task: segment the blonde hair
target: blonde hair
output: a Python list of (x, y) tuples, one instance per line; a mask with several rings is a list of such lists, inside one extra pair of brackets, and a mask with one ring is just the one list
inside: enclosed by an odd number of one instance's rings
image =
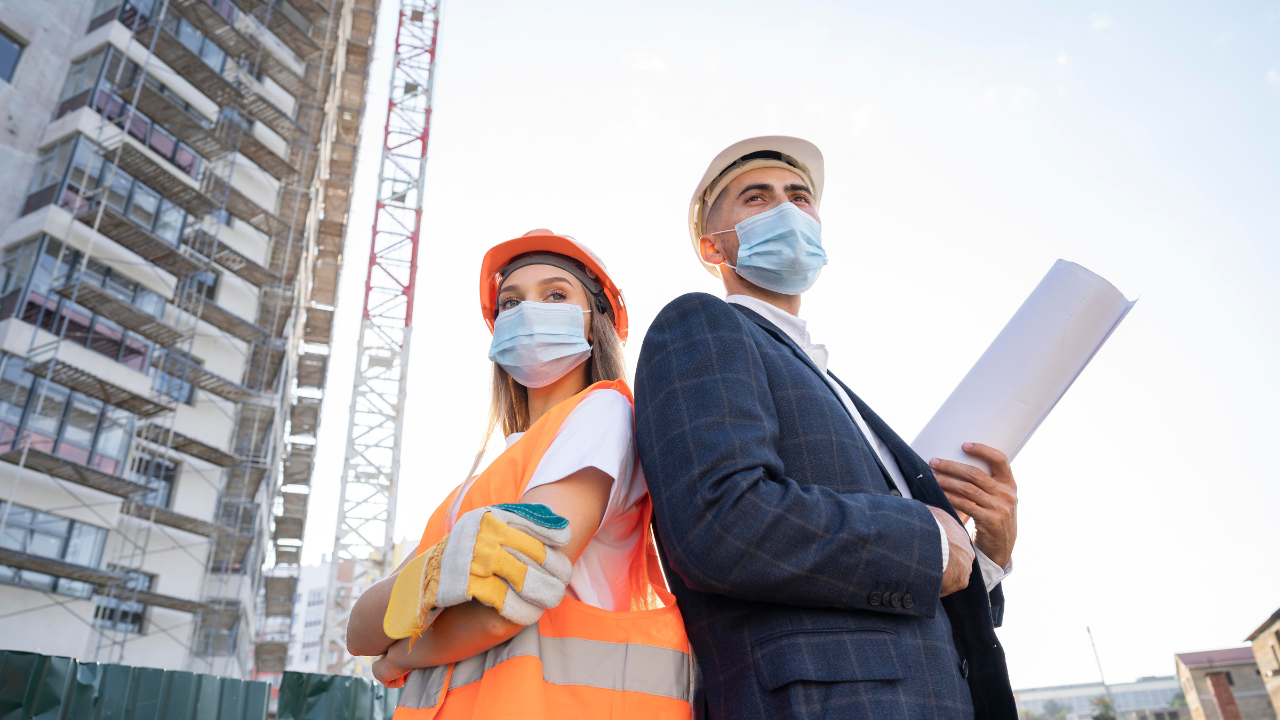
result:
[[(530, 425), (527, 388), (514, 380), (508, 372), (495, 362), (492, 366), (491, 401), (487, 425), (482, 437), (482, 441), (466, 479), (471, 478), (477, 470), (494, 431), (500, 424), (504, 435), (527, 431)], [(590, 312), (590, 324), (592, 339), (592, 351), (587, 361), (588, 385), (603, 381), (626, 380), (626, 371), (622, 344), (617, 334), (611, 313)]]

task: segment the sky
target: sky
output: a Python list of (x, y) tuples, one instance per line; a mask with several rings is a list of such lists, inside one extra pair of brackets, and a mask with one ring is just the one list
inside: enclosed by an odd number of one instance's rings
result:
[[(833, 369), (905, 438), (913, 438), (1057, 258), (1091, 268), (1139, 303), (1018, 456), (1019, 533), (1001, 637), (1015, 689), (1098, 680), (1086, 628), (1091, 628), (1108, 682), (1174, 673), (1173, 653), (1236, 646), (1280, 605), (1275, 559), (1280, 487), (1270, 456), (1280, 431), (1280, 0), (1210, 3), (1165, 2), (1061, 3), (667, 2), (629, 3), (446, 0), (440, 32), (396, 534), (415, 543), (431, 511), (464, 476), (480, 440), (488, 404), (488, 335), (475, 294), (480, 260), (488, 247), (541, 226), (577, 237), (603, 257), (627, 298), (632, 325), (627, 357), (633, 372), (646, 327), (665, 304), (685, 292), (723, 293), (692, 255), (685, 222), (689, 198), (711, 158), (731, 142), (758, 135), (787, 134), (813, 140), (825, 155), (826, 185), (820, 210), (830, 264), (801, 307), (815, 341), (828, 345)], [(310, 564), (331, 550), (397, 3), (384, 0), (346, 253), (304, 556)]]

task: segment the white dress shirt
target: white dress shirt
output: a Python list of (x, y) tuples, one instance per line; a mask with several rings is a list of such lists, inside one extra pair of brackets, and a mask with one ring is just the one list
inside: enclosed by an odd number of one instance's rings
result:
[[(896, 460), (883, 441), (868, 425), (847, 393), (827, 372), (829, 353), (825, 346), (811, 342), (806, 321), (757, 298), (745, 295), (729, 295), (725, 301), (751, 309), (781, 330), (802, 350), (822, 373), (823, 377), (854, 420), (859, 429), (875, 451), (902, 497), (910, 499), (912, 495)], [(975, 551), (986, 587), (988, 592), (1012, 572), (1012, 560), (1004, 569), (975, 547)], [(945, 529), (938, 520), (941, 537), (942, 565), (945, 569), (949, 556), (949, 549)]]

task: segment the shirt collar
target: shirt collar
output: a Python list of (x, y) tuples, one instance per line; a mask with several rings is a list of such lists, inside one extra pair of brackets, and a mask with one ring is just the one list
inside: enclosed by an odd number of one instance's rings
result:
[(740, 305), (756, 312), (781, 330), (806, 353), (822, 373), (826, 373), (828, 358), (828, 353), (824, 345), (813, 343), (809, 334), (806, 321), (762, 300), (748, 295), (736, 294), (726, 296), (726, 302)]

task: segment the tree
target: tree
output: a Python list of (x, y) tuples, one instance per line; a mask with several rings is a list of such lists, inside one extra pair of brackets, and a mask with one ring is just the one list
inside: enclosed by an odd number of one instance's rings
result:
[(1093, 720), (1116, 720), (1116, 714), (1110, 700), (1105, 697), (1098, 697), (1093, 699), (1092, 703), (1096, 711), (1093, 715)]
[(1069, 707), (1055, 700), (1051, 699), (1044, 704), (1044, 716), (1052, 720), (1064, 720), (1069, 711)]

